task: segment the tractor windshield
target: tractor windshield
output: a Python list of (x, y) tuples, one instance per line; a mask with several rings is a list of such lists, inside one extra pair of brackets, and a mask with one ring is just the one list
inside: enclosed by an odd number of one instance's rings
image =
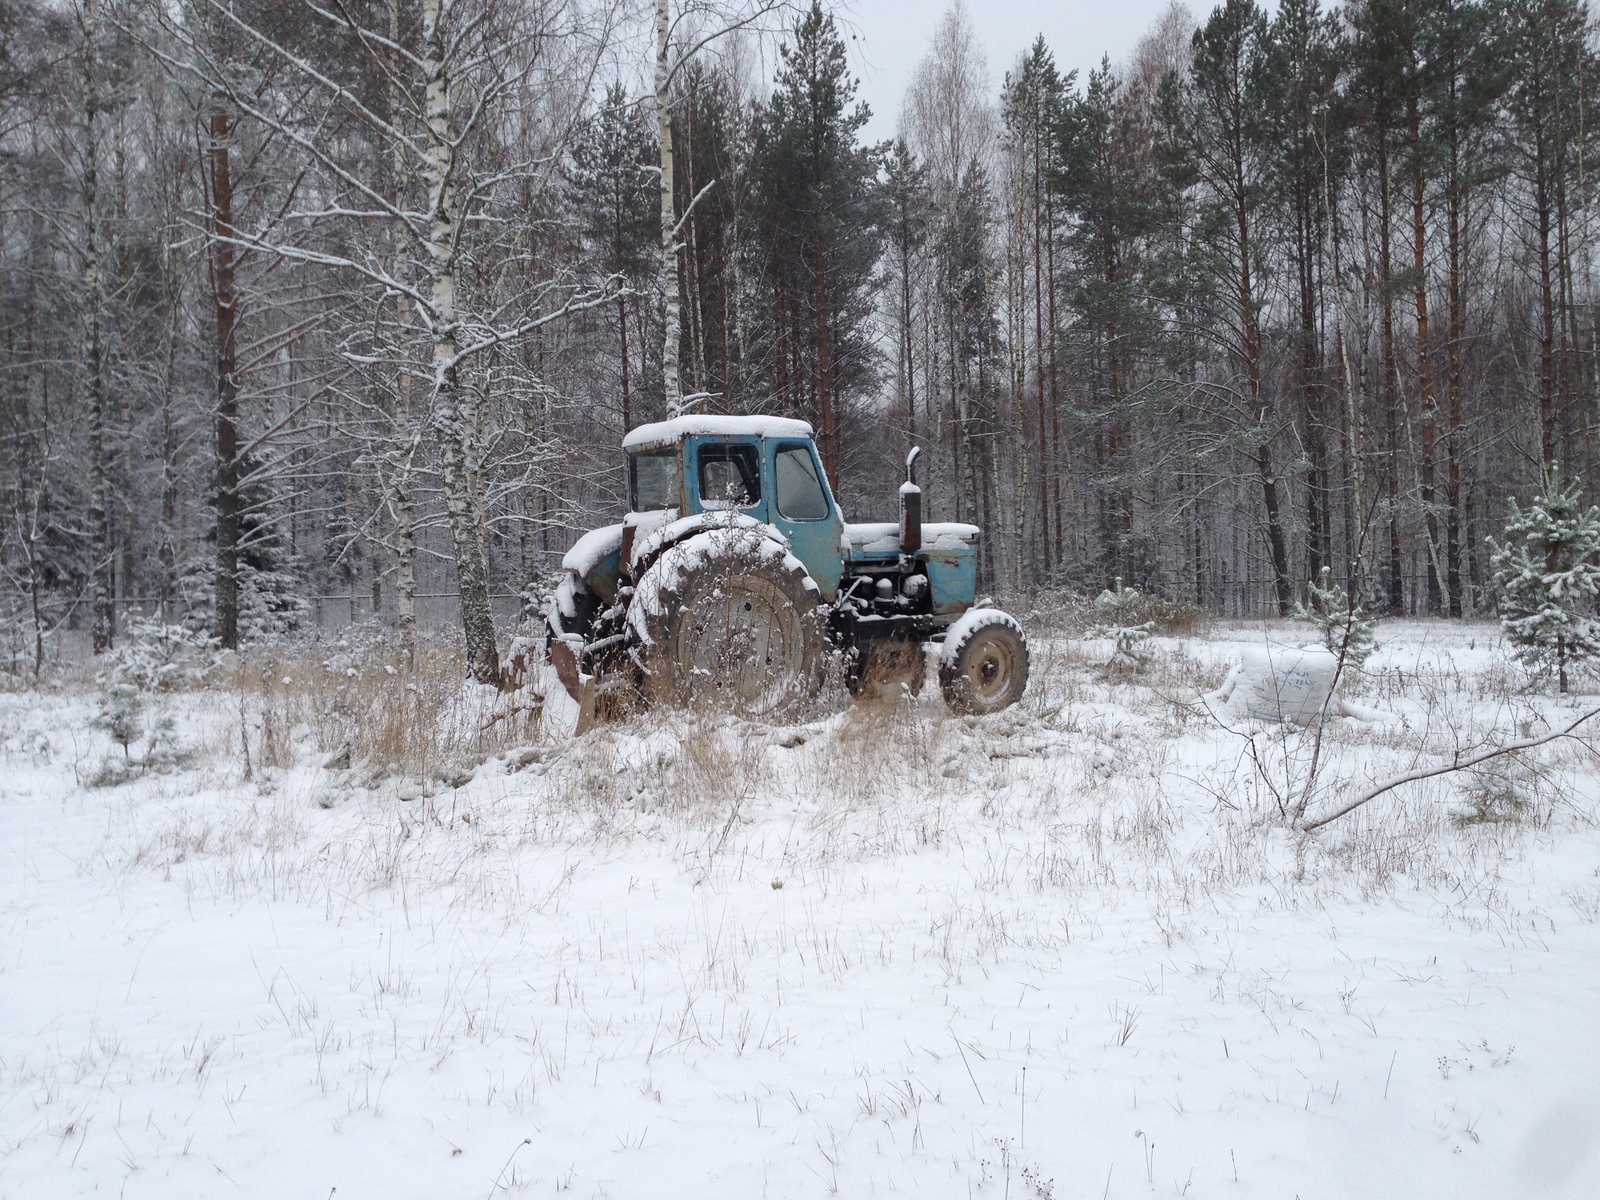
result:
[(675, 449), (636, 453), (630, 456), (630, 508), (636, 512), (657, 511), (676, 507), (679, 503), (678, 453)]

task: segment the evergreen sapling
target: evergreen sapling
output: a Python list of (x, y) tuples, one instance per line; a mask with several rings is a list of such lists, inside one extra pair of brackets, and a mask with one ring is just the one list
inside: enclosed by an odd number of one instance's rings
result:
[(1297, 604), (1294, 611), (1294, 619), (1314, 625), (1319, 632), (1324, 646), (1343, 662), (1360, 668), (1377, 647), (1374, 637), (1377, 622), (1358, 606), (1353, 606), (1346, 592), (1334, 579), (1330, 568), (1323, 566), (1317, 579), (1308, 584), (1309, 604)]
[(1504, 636), (1512, 648), (1513, 657), (1533, 671), (1555, 671), (1562, 694), (1569, 690), (1569, 668), (1600, 654), (1600, 622), (1596, 618), (1596, 600), (1600, 579), (1600, 507), (1581, 508), (1579, 482), (1562, 478), (1558, 464), (1551, 464), (1543, 493), (1533, 498), (1526, 512), (1511, 498), (1504, 543), (1489, 538)]
[(101, 695), (101, 710), (91, 723), (94, 728), (104, 731), (122, 748), (125, 762), (131, 761), (131, 746), (143, 731), (142, 715), (144, 706), (139, 687), (130, 683), (115, 683), (107, 686)]
[(1108, 665), (1141, 668), (1155, 658), (1156, 648), (1151, 640), (1154, 621), (1138, 622), (1138, 605), (1143, 596), (1137, 589), (1126, 587), (1121, 577), (1117, 577), (1113, 588), (1102, 591), (1096, 600), (1096, 605), (1105, 615), (1105, 619), (1091, 632), (1114, 640), (1115, 646)]

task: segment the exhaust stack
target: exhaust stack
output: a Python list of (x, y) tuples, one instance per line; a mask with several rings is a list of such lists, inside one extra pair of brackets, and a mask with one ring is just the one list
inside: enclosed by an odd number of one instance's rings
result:
[(901, 554), (914, 555), (922, 548), (921, 489), (914, 483), (914, 465), (921, 452), (919, 447), (914, 446), (906, 457), (906, 482), (899, 488), (902, 506), (900, 537)]

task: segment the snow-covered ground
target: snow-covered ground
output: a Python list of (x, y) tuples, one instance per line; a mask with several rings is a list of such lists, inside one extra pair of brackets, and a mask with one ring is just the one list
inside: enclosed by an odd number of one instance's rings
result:
[[(1172, 641), (1143, 679), (1109, 678), (1094, 665), (1105, 646), (1062, 639), (1037, 645), (1029, 702), (994, 719), (952, 719), (937, 700), (858, 708), (785, 729), (658, 719), (605, 727), (577, 741), (498, 756), (458, 787), (326, 769), (310, 728), (287, 729), (294, 766), (244, 768), (238, 729), (262, 715), (221, 688), (162, 698), (193, 761), (115, 788), (83, 786), (113, 745), (90, 727), (93, 692), (0, 697), (0, 1196), (493, 1198), (496, 1194), (631, 1197), (1147, 1197), (1600, 1197), (1600, 794), (1595, 761), (1572, 742), (1536, 754), (1531, 806), (1516, 823), (1459, 826), (1460, 779), (1418, 783), (1306, 839), (1285, 832), (1275, 801), (1305, 786), (1312, 735), (1212, 719), (1197, 701), (1259, 625)], [(1369, 780), (1489, 735), (1543, 730), (1595, 699), (1524, 695), (1490, 625), (1390, 624), (1352, 698), (1379, 719), (1333, 721), (1326, 734), (1313, 811)]]

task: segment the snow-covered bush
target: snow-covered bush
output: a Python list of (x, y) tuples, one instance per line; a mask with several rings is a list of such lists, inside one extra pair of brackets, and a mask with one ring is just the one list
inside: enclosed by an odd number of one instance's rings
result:
[(105, 655), (100, 676), (101, 680), (126, 683), (147, 691), (164, 690), (198, 683), (216, 661), (216, 640), (207, 634), (185, 626), (140, 618), (129, 621), (117, 646)]
[(1470, 807), (1452, 814), (1457, 825), (1463, 826), (1512, 822), (1521, 818), (1530, 807), (1541, 778), (1540, 767), (1521, 752), (1491, 759), (1468, 773), (1462, 792)]
[(1551, 465), (1543, 493), (1533, 499), (1525, 512), (1511, 498), (1504, 543), (1489, 538), (1503, 632), (1516, 659), (1532, 671), (1555, 671), (1561, 693), (1568, 691), (1569, 668), (1600, 654), (1600, 622), (1596, 618), (1596, 598), (1600, 588), (1600, 507), (1581, 508), (1579, 481), (1562, 479), (1558, 463)]
[(1336, 581), (1330, 568), (1323, 566), (1317, 579), (1308, 585), (1309, 604), (1296, 604), (1294, 619), (1312, 624), (1319, 632), (1323, 645), (1345, 663), (1360, 668), (1377, 647), (1374, 638), (1377, 622), (1358, 606), (1353, 606), (1345, 590)]
[(568, 574), (564, 569), (536, 574), (525, 586), (520, 593), (519, 622), (534, 622), (543, 616), (557, 588)]
[[(241, 642), (254, 643), (279, 640), (304, 628), (308, 623), (310, 604), (301, 593), (304, 584), (288, 565), (264, 565), (241, 554), (238, 572), (238, 629)], [(209, 634), (216, 626), (216, 570), (214, 561), (203, 559), (196, 562), (179, 578), (179, 589), (189, 606), (183, 622), (194, 634)]]
[[(92, 727), (108, 734), (122, 750), (122, 756), (108, 755), (88, 781), (90, 787), (108, 787), (122, 784), (151, 771), (166, 771), (185, 765), (190, 757), (177, 743), (171, 718), (158, 712), (147, 716), (144, 696), (134, 683), (109, 683), (101, 692), (99, 711), (91, 722)], [(143, 738), (143, 745), (136, 757), (133, 746)]]
[(1115, 642), (1109, 665), (1138, 669), (1148, 664), (1155, 656), (1155, 645), (1150, 641), (1155, 625), (1153, 620), (1139, 621), (1139, 604), (1144, 595), (1137, 590), (1126, 586), (1119, 576), (1113, 588), (1102, 591), (1096, 600), (1096, 608), (1101, 620), (1092, 632), (1097, 636), (1110, 638)]
[(100, 710), (91, 723), (93, 727), (107, 733), (122, 749), (125, 760), (131, 756), (131, 744), (137, 740), (143, 729), (143, 699), (137, 686), (129, 683), (110, 684), (102, 693)]

